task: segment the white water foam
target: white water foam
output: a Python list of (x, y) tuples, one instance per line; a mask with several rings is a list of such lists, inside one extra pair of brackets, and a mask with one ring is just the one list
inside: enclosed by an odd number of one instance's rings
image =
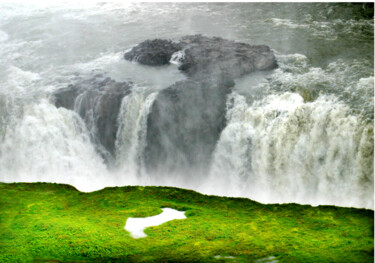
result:
[(25, 95), (26, 93), (30, 93), (30, 85), (32, 88), (35, 86), (36, 82), (40, 80), (40, 75), (37, 73), (29, 71), (23, 70), (20, 68), (14, 66), (10, 66), (7, 71), (6, 85), (2, 85), (0, 88), (0, 91), (5, 92), (3, 93), (7, 92), (8, 94), (12, 94)]
[(38, 103), (28, 103), (22, 106), (23, 116), (10, 127), (8, 127), (2, 144), (0, 144), (0, 181), (5, 182), (12, 182), (16, 181), (27, 182), (50, 182), (71, 184), (77, 187), (82, 191), (90, 191), (99, 189), (103, 187), (101, 183), (105, 180), (107, 185), (111, 184), (110, 179), (107, 175), (106, 167), (101, 159), (95, 151), (88, 136), (88, 132), (80, 118), (74, 112), (61, 108), (57, 109), (54, 105), (50, 104), (45, 98)]
[(125, 226), (125, 230), (129, 231), (132, 237), (137, 238), (141, 238), (146, 237), (148, 236), (144, 233), (144, 229), (148, 227), (160, 225), (166, 222), (177, 219), (186, 219), (185, 212), (182, 212), (174, 209), (168, 208), (162, 208), (163, 212), (160, 214), (155, 216), (143, 218), (133, 218), (129, 217), (126, 222)]
[(349, 62), (339, 59), (328, 64), (325, 68), (313, 67), (309, 64), (306, 56), (299, 54), (294, 54), (284, 55), (278, 54), (277, 58), (280, 68), (276, 70), (267, 80), (262, 83), (255, 85), (255, 89), (261, 90), (269, 94), (277, 92), (297, 92), (303, 95), (305, 99), (315, 100), (321, 94), (332, 94), (340, 100), (350, 106), (352, 113), (359, 114), (370, 120), (373, 120), (374, 95), (373, 97), (374, 85), (373, 70), (368, 62), (361, 61), (354, 59)]
[(9, 39), (9, 35), (4, 31), (0, 30), (0, 42), (4, 42), (8, 40)]
[(171, 58), (169, 62), (173, 64), (178, 65), (178, 66), (182, 64), (182, 62), (185, 57), (185, 52), (183, 50), (179, 50), (181, 51), (178, 51), (172, 54)]
[(147, 117), (153, 103), (158, 93), (156, 92), (149, 94), (147, 93), (147, 89), (141, 87), (137, 87), (133, 89), (132, 93), (123, 99), (118, 119), (119, 127), (117, 134), (116, 147), (117, 164), (118, 170), (127, 175), (136, 177), (138, 182), (142, 182), (142, 184), (148, 183), (148, 178), (143, 176), (147, 175), (144, 170), (144, 166), (142, 157), (143, 151), (146, 145)]
[(216, 148), (208, 187), (209, 193), (226, 194), (232, 196), (247, 196), (258, 201), (268, 203), (281, 203), (290, 202), (307, 203), (315, 205), (324, 204), (373, 208), (373, 168), (371, 150), (371, 145), (373, 134), (372, 125), (364, 122), (358, 117), (349, 114), (349, 108), (330, 97), (323, 96), (314, 102), (304, 103), (300, 95), (293, 93), (285, 93), (281, 95), (271, 95), (252, 106), (248, 106), (244, 97), (234, 93), (229, 100), (228, 124), (222, 133)]
[(336, 19), (329, 21), (322, 21), (314, 20), (311, 15), (307, 15), (301, 20), (297, 20), (281, 18), (271, 18), (270, 21), (277, 27), (283, 27), (291, 29), (303, 29), (310, 33), (314, 37), (332, 41), (336, 40), (344, 34), (350, 35), (353, 37), (363, 37), (361, 31), (364, 27), (368, 27), (373, 26), (373, 21), (369, 19), (370, 20), (355, 20), (351, 19), (345, 21), (341, 19)]

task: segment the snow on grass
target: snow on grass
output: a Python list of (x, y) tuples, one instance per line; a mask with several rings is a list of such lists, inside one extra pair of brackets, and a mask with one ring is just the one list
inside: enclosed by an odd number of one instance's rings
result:
[(186, 219), (185, 212), (178, 211), (174, 209), (168, 208), (162, 208), (163, 212), (161, 214), (154, 216), (143, 218), (134, 218), (130, 217), (128, 218), (125, 226), (125, 230), (129, 231), (132, 237), (136, 238), (140, 238), (148, 236), (143, 232), (145, 228), (159, 225), (171, 220), (178, 219)]

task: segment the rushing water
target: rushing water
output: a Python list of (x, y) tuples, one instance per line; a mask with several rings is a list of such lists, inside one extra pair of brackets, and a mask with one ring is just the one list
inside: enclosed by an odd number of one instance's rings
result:
[[(86, 192), (108, 186), (133, 184), (152, 185), (170, 185), (194, 189), (204, 193), (248, 197), (263, 202), (292, 202), (373, 208), (373, 128), (374, 54), (373, 23), (371, 5), (308, 3), (154, 3), (84, 2), (44, 3), (40, 1), (21, 2), (1, 0), (0, 8), (0, 182), (37, 181), (69, 183)], [(147, 39), (162, 38), (176, 40), (188, 34), (201, 34), (221, 37), (251, 44), (265, 44), (273, 48), (280, 68), (267, 72), (250, 74), (235, 80), (234, 90), (227, 98), (226, 124), (206, 165), (209, 169), (193, 170), (154, 175), (146, 166), (144, 155), (148, 126), (147, 117), (159, 92), (177, 81), (186, 79), (174, 63), (160, 67), (143, 66), (123, 59), (124, 51)], [(106, 160), (98, 147), (94, 129), (76, 111), (55, 107), (51, 93), (89, 78), (98, 73), (117, 81), (131, 81), (133, 85), (129, 94), (122, 99), (117, 121), (118, 128), (114, 148), (114, 161)]]

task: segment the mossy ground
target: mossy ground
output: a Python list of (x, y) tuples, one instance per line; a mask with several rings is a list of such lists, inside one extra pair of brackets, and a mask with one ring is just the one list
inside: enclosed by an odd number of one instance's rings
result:
[[(207, 196), (191, 191), (181, 189), (164, 187), (126, 187), (110, 188), (90, 193), (82, 193), (70, 186), (44, 183), (18, 184), (0, 184), (0, 262), (178, 262), (266, 262), (265, 258), (272, 256), (280, 262), (373, 262), (374, 235), (374, 214), (372, 210), (323, 206), (315, 207), (294, 204), (276, 205), (264, 205), (247, 199)], [(187, 212), (187, 219), (171, 221), (145, 230), (148, 237), (134, 240), (124, 228), (127, 217), (144, 217), (159, 214), (164, 206)]]

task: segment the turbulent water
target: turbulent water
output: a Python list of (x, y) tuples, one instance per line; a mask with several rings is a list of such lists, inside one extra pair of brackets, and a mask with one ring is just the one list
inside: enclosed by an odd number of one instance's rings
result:
[[(51, 3), (32, 1), (26, 3), (2, 0), (0, 7), (0, 182), (48, 182), (69, 183), (84, 191), (90, 191), (110, 186), (135, 185), (169, 185), (194, 189), (204, 193), (248, 197), (261, 202), (272, 203), (292, 202), (373, 208), (373, 156), (374, 28), (371, 5), (324, 3), (218, 3), (138, 3), (129, 4), (103, 1)], [(179, 54), (175, 54), (173, 63), (160, 67), (143, 66), (123, 59), (126, 50), (147, 39), (161, 38), (174, 40), (189, 34), (200, 34), (220, 37), (250, 44), (266, 44), (274, 50), (279, 67), (271, 71), (246, 75), (235, 80), (234, 90), (226, 97), (226, 123), (209, 158), (199, 160), (204, 166), (185, 168), (176, 163), (173, 171), (161, 173), (148, 168), (146, 155), (151, 146), (147, 144), (150, 129), (148, 118), (159, 93), (176, 82), (187, 79), (177, 68)], [(121, 100), (118, 115), (115, 121), (116, 141), (106, 143), (112, 147), (110, 153), (100, 147), (98, 133), (80, 113), (78, 103), (71, 110), (55, 106), (52, 93), (76, 84), (97, 74), (120, 82), (125, 81), (133, 83), (131, 89)], [(170, 155), (186, 157), (180, 148), (163, 140), (159, 142)], [(188, 113), (199, 115), (198, 105)]]

